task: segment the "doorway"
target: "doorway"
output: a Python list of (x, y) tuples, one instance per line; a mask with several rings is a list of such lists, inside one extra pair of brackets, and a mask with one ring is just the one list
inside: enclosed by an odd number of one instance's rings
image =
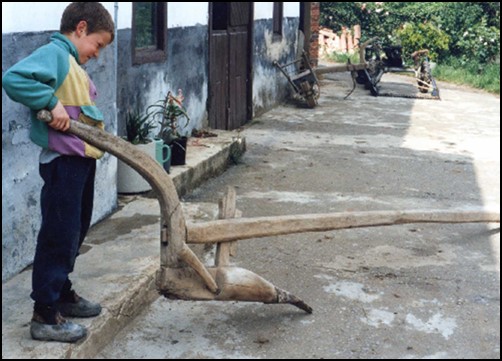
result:
[(208, 104), (209, 124), (211, 128), (229, 130), (237, 129), (246, 123), (252, 117), (252, 89), (251, 78), (252, 52), (252, 47), (253, 2), (210, 2), (209, 9), (209, 89)]

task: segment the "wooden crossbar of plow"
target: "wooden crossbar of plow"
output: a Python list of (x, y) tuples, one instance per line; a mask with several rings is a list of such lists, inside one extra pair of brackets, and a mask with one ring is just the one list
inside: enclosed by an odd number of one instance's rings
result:
[[(226, 195), (220, 202), (220, 220), (194, 224), (186, 223), (177, 192), (171, 178), (156, 161), (124, 140), (93, 127), (72, 120), (68, 132), (77, 136), (92, 145), (115, 156), (133, 168), (147, 180), (156, 194), (160, 205), (161, 217), (160, 228), (161, 264), (156, 276), (156, 282), (159, 292), (167, 297), (190, 300), (247, 301), (269, 303), (284, 303), (291, 304), (311, 314), (313, 309), (300, 299), (281, 289), (252, 272), (229, 264), (229, 257), (236, 241), (261, 237), (307, 232), (315, 232), (349, 228), (425, 222), (444, 223), (479, 222), (500, 222), (500, 210), (472, 209), (441, 210), (343, 212), (339, 213), (250, 218), (236, 218), (235, 200), (236, 196), (233, 188), (227, 189)], [(216, 261), (214, 267), (206, 267), (188, 246), (191, 243), (217, 243)], [(51, 114), (47, 111), (41, 111), (37, 114), (40, 120), (50, 122)]]

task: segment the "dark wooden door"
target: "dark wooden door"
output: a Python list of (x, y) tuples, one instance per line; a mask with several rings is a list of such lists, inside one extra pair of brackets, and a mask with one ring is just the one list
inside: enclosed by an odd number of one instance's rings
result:
[(209, 124), (212, 128), (232, 130), (244, 125), (250, 119), (251, 109), (251, 103), (250, 60), (251, 56), (250, 45), (250, 24), (252, 24), (252, 3), (246, 2), (242, 3), (232, 2), (212, 2), (210, 6), (210, 18), (211, 16), (209, 47)]

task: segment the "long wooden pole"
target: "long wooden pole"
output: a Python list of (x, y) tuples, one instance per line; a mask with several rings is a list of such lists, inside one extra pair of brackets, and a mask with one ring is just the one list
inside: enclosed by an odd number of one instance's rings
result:
[(328, 73), (345, 72), (349, 72), (363, 70), (368, 68), (368, 65), (365, 63), (360, 63), (358, 64), (341, 64), (330, 66), (320, 68), (316, 68), (315, 71), (316, 75), (319, 75)]
[(454, 209), (452, 210), (425, 210), (391, 211), (344, 212), (336, 213), (268, 217), (226, 219), (194, 224), (187, 223), (187, 243), (208, 243), (223, 242), (289, 234), (307, 232), (317, 232), (349, 228), (382, 226), (412, 223), (441, 223), (500, 222), (500, 210), (478, 209)]

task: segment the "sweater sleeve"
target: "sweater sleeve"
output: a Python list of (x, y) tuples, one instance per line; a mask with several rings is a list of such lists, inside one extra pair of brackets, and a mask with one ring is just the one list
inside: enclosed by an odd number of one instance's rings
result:
[(2, 85), (8, 95), (11, 99), (24, 105), (33, 110), (47, 109), (51, 110), (56, 106), (58, 99), (54, 94), (56, 90), (64, 80), (69, 68), (68, 59), (61, 55), (58, 49), (49, 44), (40, 48), (30, 55), (17, 63), (7, 70), (2, 79)]

